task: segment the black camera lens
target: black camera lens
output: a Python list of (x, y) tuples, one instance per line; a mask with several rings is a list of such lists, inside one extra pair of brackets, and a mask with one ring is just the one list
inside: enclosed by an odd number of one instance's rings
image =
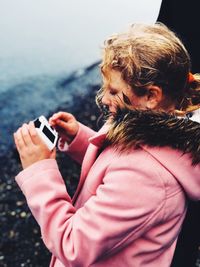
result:
[(40, 128), (41, 123), (39, 119), (35, 119), (37, 120), (34, 120), (34, 124), (36, 128)]

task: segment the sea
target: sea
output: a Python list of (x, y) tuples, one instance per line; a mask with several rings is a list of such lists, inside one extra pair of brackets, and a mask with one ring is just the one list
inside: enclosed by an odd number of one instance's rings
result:
[[(55, 0), (0, 0), (0, 120), (0, 156), (5, 155), (9, 149), (13, 148), (13, 133), (25, 122), (27, 122), (41, 115), (47, 116), (52, 113), (63, 103), (67, 103), (68, 111), (73, 113), (73, 109), (78, 103), (78, 99), (74, 97), (76, 90), (80, 87), (80, 83), (84, 84), (81, 93), (87, 94), (87, 83), (84, 77), (90, 74), (93, 80), (100, 79), (95, 67), (98, 63), (101, 57), (101, 48), (103, 44), (103, 40), (110, 35), (124, 29), (129, 25), (136, 22), (150, 23), (156, 21), (161, 3), (161, 0), (156, 0), (152, 1), (146, 0)], [(78, 82), (79, 86), (75, 86)]]

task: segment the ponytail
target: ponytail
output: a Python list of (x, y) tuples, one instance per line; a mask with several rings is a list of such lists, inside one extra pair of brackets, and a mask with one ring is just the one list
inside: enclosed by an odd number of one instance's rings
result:
[(190, 112), (200, 108), (200, 73), (194, 74), (189, 73), (188, 80), (186, 85), (185, 92), (184, 96), (179, 106), (179, 110), (184, 113)]

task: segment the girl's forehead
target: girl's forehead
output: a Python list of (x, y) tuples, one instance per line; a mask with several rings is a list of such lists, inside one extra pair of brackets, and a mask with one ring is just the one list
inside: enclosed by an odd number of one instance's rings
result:
[(111, 89), (119, 91), (125, 91), (131, 89), (130, 85), (123, 80), (122, 77), (121, 73), (118, 71), (114, 70), (108, 73), (110, 74), (107, 75), (103, 75), (103, 83), (105, 87), (109, 87)]
[(118, 73), (120, 74), (111, 72), (106, 75), (103, 75), (103, 81), (104, 85), (111, 86), (109, 87), (114, 87), (119, 86), (122, 82), (121, 76), (120, 73)]
[(122, 80), (122, 76), (120, 72), (121, 71), (118, 71), (113, 69), (109, 69), (107, 70), (102, 72), (103, 79), (109, 81), (115, 81), (116, 79), (118, 80)]

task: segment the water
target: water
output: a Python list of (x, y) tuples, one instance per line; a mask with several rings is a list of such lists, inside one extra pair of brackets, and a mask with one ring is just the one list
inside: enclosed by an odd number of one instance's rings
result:
[[(139, 1), (133, 0), (62, 0), (6, 0), (0, 0), (0, 112), (0, 155), (4, 154), (13, 144), (12, 134), (22, 123), (32, 119), (42, 114), (47, 115), (51, 113), (63, 103), (68, 103), (68, 108), (73, 112), (74, 100), (74, 94), (80, 87), (80, 77), (88, 74), (99, 81), (98, 75), (95, 69), (88, 72), (87, 67), (100, 59), (101, 55), (100, 47), (104, 39), (109, 35), (124, 28), (129, 24), (135, 22), (152, 22), (156, 20), (161, 0), (154, 0), (153, 4), (148, 0), (143, 0)], [(86, 94), (88, 89), (87, 84), (87, 79), (84, 78), (84, 84), (81, 90)], [(58, 85), (68, 78), (68, 82), (64, 87)], [(77, 76), (79, 78), (71, 84), (69, 81), (76, 80)]]
[(89, 65), (101, 57), (100, 47), (104, 39), (109, 35), (124, 28), (129, 24), (135, 22), (151, 22), (156, 20), (161, 0), (154, 0), (153, 2), (148, 0), (78, 0), (14, 0), (0, 0), (0, 92), (7, 90), (9, 86), (19, 82), (23, 78), (27, 78), (39, 75), (53, 75), (62, 73), (67, 75), (71, 72)]
[(94, 85), (100, 84), (100, 75), (98, 66), (99, 62), (98, 62), (89, 67), (72, 73), (67, 78), (64, 76), (40, 76), (23, 80), (19, 83), (12, 86), (7, 90), (1, 93), (0, 104), (0, 120), (1, 124), (0, 128), (1, 142), (0, 156), (5, 155), (8, 150), (13, 147), (13, 134), (23, 123), (27, 123), (32, 120), (41, 115), (48, 117), (51, 115), (63, 105), (65, 106), (66, 111), (74, 113), (73, 112), (80, 103), (79, 99), (87, 96)]

